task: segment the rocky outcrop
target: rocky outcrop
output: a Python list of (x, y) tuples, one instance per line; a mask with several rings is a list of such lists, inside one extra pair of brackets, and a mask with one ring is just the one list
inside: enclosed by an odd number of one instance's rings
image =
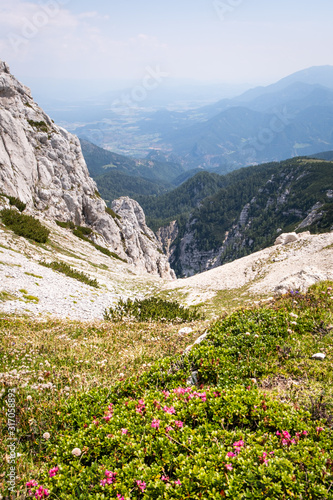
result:
[(144, 212), (139, 203), (127, 197), (122, 197), (112, 202), (112, 209), (118, 216), (117, 222), (121, 230), (126, 246), (126, 252), (133, 259), (137, 266), (148, 271), (148, 272), (158, 274), (164, 278), (170, 277), (175, 278), (174, 271), (170, 270), (170, 266), (167, 259), (162, 250), (152, 230), (146, 225)]
[[(121, 219), (106, 212), (106, 205), (99, 195), (95, 182), (90, 178), (78, 138), (53, 123), (46, 113), (34, 102), (29, 89), (15, 79), (5, 62), (0, 61), (0, 192), (17, 197), (27, 204), (27, 211), (43, 217), (65, 221), (71, 221), (77, 225), (87, 225), (93, 229), (94, 239), (140, 269), (159, 274), (164, 277), (173, 277), (169, 265), (156, 239), (145, 224), (143, 212), (137, 203), (128, 199), (120, 202), (119, 207)], [(149, 238), (141, 235), (149, 233)]]
[(179, 229), (178, 226), (177, 221), (172, 221), (166, 226), (164, 226), (158, 229), (156, 236), (165, 253), (169, 259), (172, 258), (174, 247), (172, 246), (177, 237), (179, 233)]

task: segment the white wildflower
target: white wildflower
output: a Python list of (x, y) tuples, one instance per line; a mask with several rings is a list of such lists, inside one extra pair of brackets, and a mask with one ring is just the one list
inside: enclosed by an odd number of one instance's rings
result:
[(49, 440), (51, 436), (50, 437), (50, 433), (46, 432), (43, 434), (43, 438), (46, 440)]
[(78, 448), (74, 448), (72, 451), (72, 455), (77, 456), (75, 457), (79, 457), (81, 454), (82, 453), (80, 449)]

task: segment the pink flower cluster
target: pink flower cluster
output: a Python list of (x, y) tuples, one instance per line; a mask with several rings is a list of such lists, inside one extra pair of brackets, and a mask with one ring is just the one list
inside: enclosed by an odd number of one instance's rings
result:
[(58, 467), (55, 467), (49, 470), (49, 477), (51, 477), (51, 478), (55, 476), (58, 473), (59, 469)]
[(207, 400), (207, 396), (206, 392), (201, 393), (194, 391), (193, 393), (188, 395), (188, 399), (197, 398), (201, 398), (202, 402), (205, 402)]
[(240, 453), (241, 449), (243, 448), (245, 444), (244, 441), (241, 440), (236, 442), (233, 444), (233, 448), (234, 447), (237, 454)]
[(106, 479), (101, 480), (100, 483), (103, 486), (107, 485), (106, 484), (110, 485), (114, 483), (116, 480), (116, 475), (118, 474), (107, 470), (105, 472)]
[[(45, 488), (42, 487), (44, 486), (39, 486), (39, 487), (35, 492), (35, 498), (38, 500), (45, 498), (49, 496), (49, 491)], [(38, 486), (38, 483), (34, 480), (32, 480), (26, 483), (26, 487), (28, 488), (28, 495), (32, 497), (33, 493), (30, 488), (34, 488)]]
[(136, 407), (136, 411), (137, 413), (142, 415), (146, 408), (144, 401), (140, 399), (139, 401), (138, 399), (138, 405)]
[(260, 463), (261, 463), (267, 466), (268, 464), (268, 458), (267, 460), (268, 455), (267, 452), (263, 452), (262, 456), (260, 457), (259, 458)]
[(192, 391), (192, 388), (188, 387), (186, 388), (182, 388), (180, 387), (173, 390), (174, 393), (179, 395), (183, 395)]
[(281, 444), (284, 446), (291, 446), (292, 444), (296, 444), (296, 440), (293, 438), (291, 438), (291, 436), (289, 432), (287, 431), (282, 431), (282, 433), (281, 434), (278, 430), (275, 434), (281, 438)]
[(120, 500), (125, 500), (124, 496), (120, 495), (122, 494), (117, 494), (117, 499)]
[(175, 414), (176, 412), (174, 407), (173, 406), (169, 407), (165, 406), (163, 407), (163, 411), (164, 411), (169, 414)]
[(174, 425), (175, 424), (178, 428), (183, 428), (184, 425), (182, 421), (175, 421)]
[(169, 434), (169, 432), (174, 430), (173, 427), (169, 426), (167, 426), (165, 430), (167, 434), (168, 432)]
[(166, 400), (170, 395), (170, 392), (168, 391), (163, 390), (162, 393), (164, 396)]
[[(49, 491), (41, 486), (39, 486), (35, 493), (35, 498), (39, 500), (40, 499), (45, 498), (49, 496)], [(30, 496), (32, 496), (33, 492), (32, 494), (31, 488), (37, 487), (38, 485), (39, 484), (35, 481), (33, 480), (26, 483), (28, 490), (29, 497)]]
[[(108, 406), (108, 410), (105, 412), (105, 416), (103, 418), (107, 423), (113, 417), (113, 413), (114, 409), (113, 410), (113, 405), (112, 403)], [(98, 421), (97, 424), (95, 425), (98, 425)], [(95, 424), (95, 421), (94, 422)]]
[(128, 434), (128, 429), (124, 428), (122, 428), (121, 431), (122, 434), (124, 435)]
[(146, 483), (143, 481), (137, 480), (136, 482), (139, 489), (143, 492), (146, 488)]
[(152, 424), (151, 422), (151, 427), (153, 428), (158, 429), (160, 425), (160, 420), (156, 419), (153, 419)]
[(49, 491), (41, 486), (36, 490), (35, 495), (36, 499), (39, 500), (43, 498), (45, 498), (49, 496)]

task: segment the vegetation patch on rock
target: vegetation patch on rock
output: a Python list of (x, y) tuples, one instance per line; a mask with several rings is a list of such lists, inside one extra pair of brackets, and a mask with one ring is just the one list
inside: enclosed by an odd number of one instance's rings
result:
[(54, 261), (49, 263), (42, 261), (39, 263), (44, 266), (52, 269), (84, 283), (95, 288), (99, 288), (99, 285), (96, 279), (93, 279), (84, 273), (76, 270), (71, 267), (66, 263), (61, 261)]
[(47, 228), (40, 223), (40, 221), (32, 216), (20, 213), (13, 209), (5, 209), (0, 212), (0, 215), (3, 223), (9, 228), (16, 234), (35, 241), (41, 243), (46, 243), (50, 232)]

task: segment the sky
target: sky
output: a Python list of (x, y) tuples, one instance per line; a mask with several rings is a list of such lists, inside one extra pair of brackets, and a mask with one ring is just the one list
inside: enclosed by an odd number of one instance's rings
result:
[(333, 64), (333, 32), (332, 28), (333, 10), (333, 0), (93, 0), (0, 0), (0, 58), (8, 63), (12, 72), (22, 81), (33, 77), (42, 78), (90, 80), (97, 79), (118, 82), (128, 80), (145, 81), (148, 85), (164, 78), (213, 82), (269, 84), (296, 71), (313, 66)]

